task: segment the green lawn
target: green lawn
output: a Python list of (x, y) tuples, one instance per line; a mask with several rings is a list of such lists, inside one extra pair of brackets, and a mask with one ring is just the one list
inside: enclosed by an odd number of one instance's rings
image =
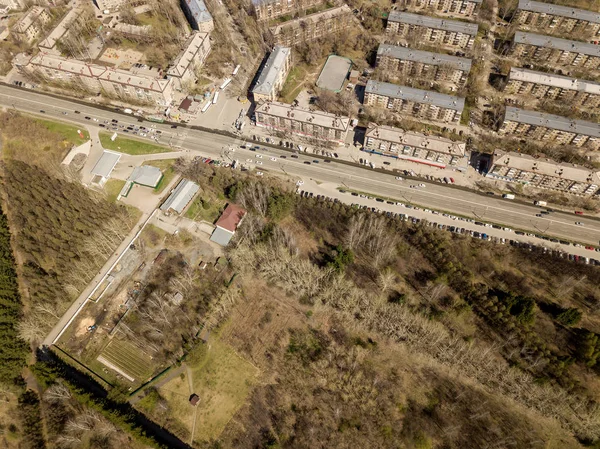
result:
[(133, 155), (155, 154), (160, 153), (171, 152), (169, 148), (145, 142), (141, 140), (137, 140), (126, 138), (120, 135), (113, 141), (110, 139), (113, 134), (105, 132), (100, 132), (99, 135), (101, 145), (106, 149), (128, 154)]
[(124, 185), (126, 181), (115, 179), (109, 179), (106, 183), (104, 188), (107, 195), (107, 199), (112, 202), (115, 202)]
[(303, 83), (306, 79), (308, 72), (304, 65), (298, 65), (291, 68), (285, 83), (282, 89), (281, 88), (280, 96), (285, 103), (292, 103), (298, 95), (302, 88)]
[(174, 168), (173, 170), (173, 165), (176, 159), (166, 159), (162, 160), (147, 161), (142, 165), (148, 165), (156, 167), (160, 169), (163, 173), (163, 177), (159, 183), (154, 189), (154, 193), (158, 194), (162, 193), (166, 186), (172, 181), (176, 174)]
[(194, 392), (200, 396), (200, 402), (197, 407), (196, 423), (194, 440), (198, 442), (206, 442), (218, 438), (226, 425), (244, 403), (254, 384), (259, 373), (258, 369), (240, 356), (228, 345), (217, 338), (206, 345), (201, 345), (192, 352), (186, 361), (187, 366), (192, 370), (192, 375)]
[(210, 201), (200, 196), (198, 196), (189, 207), (185, 214), (185, 217), (197, 221), (204, 221), (212, 223), (219, 217), (225, 204), (224, 202), (214, 201)]
[[(79, 127), (63, 123), (40, 119), (35, 119), (40, 123), (46, 127), (47, 129), (60, 135), (67, 141), (71, 142), (74, 145), (78, 146), (86, 142), (90, 139), (89, 134), (84, 127)], [(77, 130), (81, 131), (84, 137), (82, 139), (78, 134)]]

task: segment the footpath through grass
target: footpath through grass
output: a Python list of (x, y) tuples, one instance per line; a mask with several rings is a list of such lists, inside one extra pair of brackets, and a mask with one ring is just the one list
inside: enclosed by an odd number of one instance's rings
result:
[(112, 133), (100, 132), (99, 137), (102, 146), (106, 149), (115, 151), (131, 155), (140, 155), (164, 153), (172, 151), (167, 147), (161, 146), (145, 142), (141, 140), (130, 139), (119, 135), (113, 142), (111, 139)]

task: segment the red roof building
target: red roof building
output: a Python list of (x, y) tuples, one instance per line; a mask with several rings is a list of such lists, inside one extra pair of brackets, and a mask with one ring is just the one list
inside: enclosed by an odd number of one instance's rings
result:
[(216, 227), (211, 236), (210, 240), (223, 246), (227, 245), (235, 233), (241, 223), (247, 212), (242, 208), (234, 204), (229, 204), (223, 212), (221, 216), (215, 224)]

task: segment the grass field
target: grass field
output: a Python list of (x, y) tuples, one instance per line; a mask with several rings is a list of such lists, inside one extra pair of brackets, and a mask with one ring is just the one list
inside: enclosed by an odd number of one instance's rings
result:
[(194, 391), (200, 398), (200, 402), (197, 407), (196, 426), (194, 440), (198, 442), (209, 441), (218, 437), (232, 417), (244, 403), (256, 380), (258, 373), (258, 369), (242, 358), (238, 356), (230, 346), (216, 339), (197, 349), (204, 352), (195, 363), (187, 363), (191, 369)]
[(197, 221), (204, 221), (212, 223), (219, 217), (226, 202), (217, 200), (211, 201), (205, 199), (199, 196), (191, 204), (185, 214), (185, 217)]
[(126, 374), (134, 378), (134, 383), (144, 382), (152, 374), (152, 361), (149, 355), (145, 354), (141, 349), (126, 341), (113, 339), (106, 346), (100, 355), (104, 359)]
[(100, 132), (99, 136), (102, 146), (106, 149), (128, 154), (133, 155), (138, 155), (162, 153), (170, 152), (171, 150), (167, 147), (156, 145), (139, 140), (130, 139), (123, 137), (120, 135), (112, 142), (110, 138), (112, 134), (105, 132)]
[(302, 89), (304, 81), (305, 81), (308, 75), (307, 69), (303, 64), (296, 66), (292, 67), (289, 73), (285, 83), (280, 92), (280, 96), (285, 103), (292, 103), (298, 95)]
[[(89, 134), (85, 128), (47, 120), (39, 119), (35, 120), (44, 125), (47, 129), (51, 131), (61, 135), (64, 139), (74, 145), (78, 146), (84, 143), (89, 140)], [(77, 131), (79, 129), (81, 131), (84, 137), (82, 139), (79, 135)]]
[(176, 159), (167, 159), (163, 160), (147, 161), (142, 165), (148, 165), (156, 167), (160, 169), (163, 173), (163, 177), (159, 183), (154, 189), (154, 194), (160, 194), (169, 184), (173, 179), (176, 173), (173, 168), (173, 165)]
[(115, 179), (109, 179), (106, 183), (104, 188), (107, 195), (108, 201), (115, 202), (124, 185), (126, 181)]

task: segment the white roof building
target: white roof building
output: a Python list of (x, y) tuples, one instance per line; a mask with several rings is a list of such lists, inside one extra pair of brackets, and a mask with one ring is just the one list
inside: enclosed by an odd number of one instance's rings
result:
[(167, 212), (172, 210), (180, 214), (182, 213), (185, 208), (199, 190), (198, 184), (183, 178), (169, 196), (165, 202), (160, 206), (160, 210)]

